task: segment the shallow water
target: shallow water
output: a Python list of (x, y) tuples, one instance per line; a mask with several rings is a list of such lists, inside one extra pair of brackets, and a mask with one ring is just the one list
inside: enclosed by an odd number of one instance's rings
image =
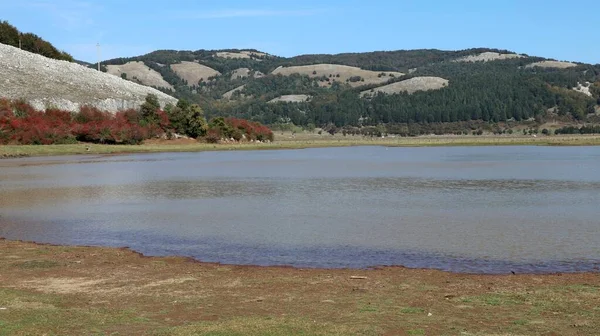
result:
[(399, 265), (478, 273), (599, 271), (600, 258), (600, 147), (452, 147), (418, 148), (352, 147), (297, 150), (182, 153), (171, 153), (102, 157), (65, 157), (14, 159), (0, 161), (0, 237), (62, 244), (128, 246), (147, 255), (184, 255), (202, 260), (236, 264), (289, 265), (304, 267), (365, 267), (379, 265)]

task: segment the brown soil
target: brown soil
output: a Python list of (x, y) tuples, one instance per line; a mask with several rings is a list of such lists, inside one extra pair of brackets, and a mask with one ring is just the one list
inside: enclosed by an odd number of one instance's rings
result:
[(475, 275), (448, 273), (434, 270), (387, 267), (368, 270), (333, 269), (299, 269), (287, 267), (238, 266), (203, 263), (180, 257), (145, 257), (130, 250), (114, 248), (50, 246), (24, 242), (0, 240), (0, 308), (0, 335), (3, 327), (15, 334), (35, 334), (40, 330), (52, 334), (83, 334), (98, 333), (141, 334), (156, 333), (190, 335), (211, 332), (221, 335), (237, 334), (371, 334), (396, 335), (419, 334), (434, 335), (525, 334), (568, 335), (598, 335), (600, 322), (600, 275), (595, 273), (538, 275)]

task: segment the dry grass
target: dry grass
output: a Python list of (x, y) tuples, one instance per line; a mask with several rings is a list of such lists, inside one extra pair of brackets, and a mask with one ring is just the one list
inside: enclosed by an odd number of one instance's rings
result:
[(546, 146), (593, 146), (600, 145), (600, 135), (588, 135), (540, 136), (536, 137), (518, 136), (442, 136), (402, 137), (375, 138), (358, 136), (343, 136), (339, 134), (332, 136), (328, 134), (304, 133), (295, 134), (287, 133), (275, 133), (275, 142), (269, 143), (244, 143), (210, 144), (197, 142), (185, 143), (165, 141), (143, 145), (101, 145), (97, 144), (49, 145), (6, 145), (0, 146), (0, 157), (41, 156), (88, 154), (96, 155), (101, 154), (172, 152), (220, 151), (227, 150), (256, 150), (295, 149), (329, 147), (366, 146), (413, 147), (444, 146), (502, 146), (523, 145)]
[(122, 65), (107, 65), (107, 72), (120, 77), (122, 73), (126, 73), (129, 80), (134, 80), (134, 78), (144, 85), (158, 87), (173, 89), (173, 88), (169, 83), (164, 80), (161, 74), (150, 68), (140, 61), (132, 61)]
[(236, 59), (243, 59), (258, 58), (264, 56), (268, 56), (268, 54), (260, 52), (246, 51), (243, 51), (239, 52), (216, 52), (215, 57), (225, 58)]
[(471, 55), (467, 56), (454, 60), (456, 62), (477, 62), (481, 61), (485, 62), (497, 60), (501, 60), (517, 58), (522, 58), (526, 56), (515, 54), (502, 54), (494, 52), (485, 52), (475, 55)]
[(302, 94), (298, 94), (296, 95), (284, 95), (273, 99), (269, 101), (269, 103), (284, 102), (304, 102), (309, 101), (312, 97), (313, 96)]
[(380, 92), (387, 94), (391, 94), (403, 92), (407, 92), (409, 94), (419, 91), (437, 90), (447, 86), (449, 82), (447, 79), (436, 77), (414, 77), (409, 79), (397, 82), (361, 92), (361, 96), (370, 96), (375, 95)]
[(182, 61), (181, 63), (175, 64), (170, 65), (173, 71), (181, 78), (187, 81), (188, 86), (198, 85), (199, 80), (208, 81), (208, 77), (211, 77), (221, 75), (220, 72), (209, 67), (195, 62)]
[(225, 99), (231, 99), (232, 95), (236, 92), (244, 89), (245, 85), (241, 85), (241, 86), (235, 88), (223, 94), (222, 97)]
[[(325, 76), (330, 78), (330, 82), (321, 82), (319, 85), (326, 86), (335, 81), (337, 81), (343, 84), (347, 83), (354, 87), (371, 84), (385, 83), (391, 78), (390, 75), (397, 77), (403, 76), (404, 73), (384, 71), (381, 72), (365, 70), (355, 67), (343, 65), (331, 64), (317, 64), (313, 65), (296, 66), (284, 67), (280, 67), (274, 70), (272, 74), (290, 75), (297, 73), (302, 75), (306, 75), (310, 77), (318, 77)], [(355, 76), (361, 76), (365, 81), (350, 82), (346, 82), (349, 78)], [(379, 77), (383, 72), (384, 76)]]
[(540, 61), (542, 62), (537, 62), (529, 64), (526, 66), (527, 68), (536, 67), (553, 68), (564, 69), (577, 66), (577, 64), (569, 62), (553, 61)]
[[(600, 321), (600, 276), (596, 274), (530, 275), (470, 275), (397, 267), (362, 270), (298, 269), (282, 267), (237, 266), (199, 263), (182, 258), (148, 258), (123, 249), (35, 245), (31, 243), (0, 241), (0, 309), (0, 335), (81, 335), (85, 334), (162, 335), (367, 335), (492, 335), (595, 335)], [(29, 268), (21, 267), (27, 261), (46, 266)]]

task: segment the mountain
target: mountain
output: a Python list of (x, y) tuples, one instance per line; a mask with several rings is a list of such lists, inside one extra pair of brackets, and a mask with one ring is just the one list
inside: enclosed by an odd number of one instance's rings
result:
[(566, 62), (519, 54), (505, 50), (479, 48), (456, 51), (447, 51), (431, 49), (417, 50), (382, 51), (331, 55), (303, 55), (289, 58), (279, 57), (255, 50), (207, 50), (189, 51), (161, 50), (137, 57), (113, 59), (103, 62), (103, 70), (141, 84), (152, 86), (177, 97), (199, 103), (209, 115), (230, 115), (254, 120), (269, 124), (288, 123), (304, 126), (363, 126), (368, 125), (482, 121), (489, 123), (551, 118), (583, 121), (596, 116), (600, 102), (600, 65)]
[(80, 106), (87, 105), (96, 107), (101, 110), (113, 112), (131, 108), (137, 108), (143, 103), (148, 94), (155, 94), (162, 106), (177, 103), (176, 99), (150, 87), (139, 85), (105, 73), (71, 62), (56, 60), (0, 43), (0, 98), (21, 99), (29, 103), (37, 109), (42, 110), (49, 107), (70, 111), (79, 111)]

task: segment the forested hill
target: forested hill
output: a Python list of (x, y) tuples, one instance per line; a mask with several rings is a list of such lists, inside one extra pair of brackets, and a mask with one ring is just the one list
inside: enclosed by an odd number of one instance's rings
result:
[(510, 51), (481, 48), (457, 51), (417, 50), (384, 51), (330, 55), (305, 55), (288, 58), (274, 56), (255, 50), (182, 51), (162, 50), (138, 57), (113, 59), (104, 62), (103, 70), (130, 80), (158, 88), (175, 96), (201, 104), (207, 114), (235, 116), (254, 120), (269, 124), (293, 124), (303, 126), (374, 126), (384, 124), (424, 124), (478, 120), (489, 123), (513, 120), (543, 119), (549, 117), (576, 120), (594, 119), (599, 112), (600, 96), (600, 65), (564, 62), (514, 53)]
[(6, 21), (0, 21), (0, 43), (15, 47), (19, 47), (23, 50), (38, 54), (50, 58), (73, 62), (74, 60), (72, 56), (66, 52), (60, 51), (51, 44), (51, 43), (32, 33), (23, 33)]

